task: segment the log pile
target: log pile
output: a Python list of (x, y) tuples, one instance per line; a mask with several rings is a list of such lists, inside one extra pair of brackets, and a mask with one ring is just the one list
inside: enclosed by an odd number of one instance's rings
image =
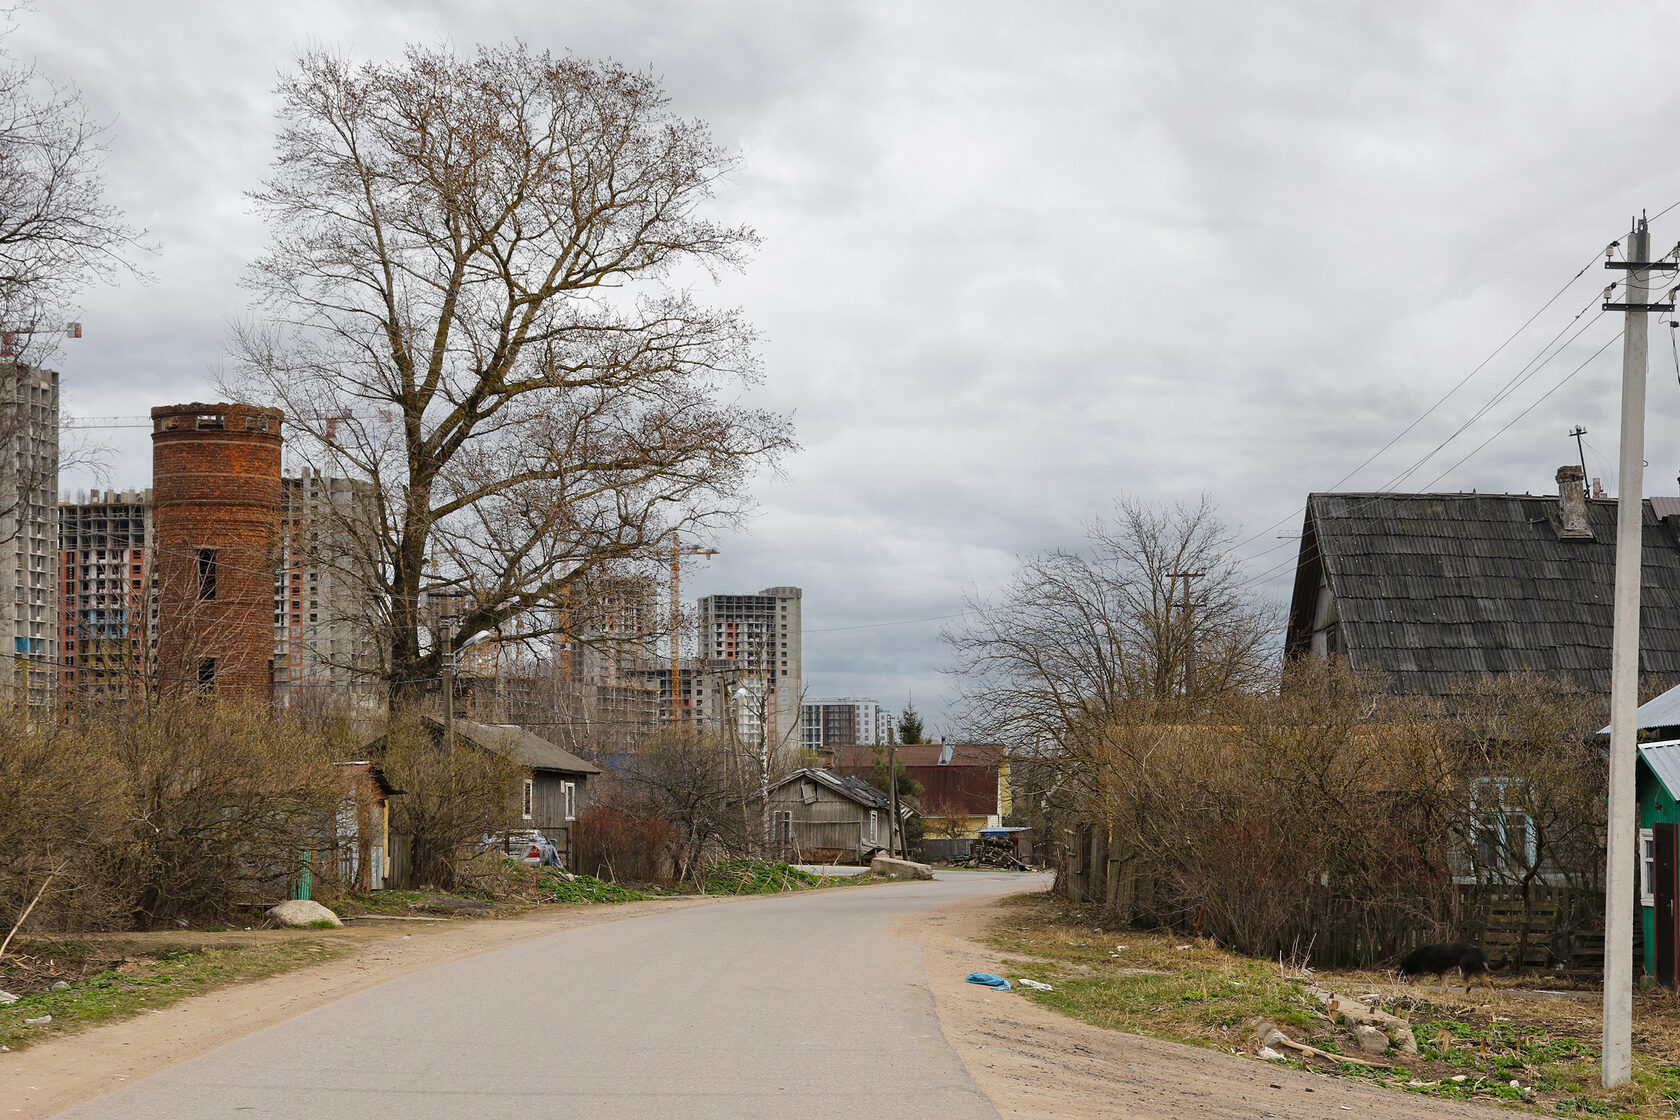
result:
[(1015, 855), (1011, 844), (1005, 840), (983, 837), (973, 840), (968, 857), (955, 862), (956, 866), (974, 868), (988, 868), (1023, 871), (1033, 870)]

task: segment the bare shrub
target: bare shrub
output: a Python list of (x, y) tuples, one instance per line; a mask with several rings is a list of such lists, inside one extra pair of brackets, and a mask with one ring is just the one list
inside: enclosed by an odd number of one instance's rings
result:
[(602, 804), (583, 810), (578, 817), (573, 838), (573, 871), (615, 881), (654, 882), (665, 878), (677, 834), (676, 829), (661, 817), (645, 812), (638, 812), (610, 804)]
[(625, 781), (626, 803), (641, 813), (661, 818), (674, 828), (672, 859), (678, 878), (696, 877), (706, 860), (718, 854), (739, 854), (747, 851), (752, 831), (742, 810), (747, 803), (740, 771), (732, 763), (729, 747), (712, 736), (678, 728), (661, 732), (647, 740), (638, 751)]
[(21, 707), (0, 707), (0, 839), (0, 926), (10, 926), (50, 875), (53, 881), (30, 916), (33, 927), (104, 928), (126, 917), (122, 898), (112, 889), (104, 868), (123, 826), (121, 787), (112, 790), (113, 770), (77, 746), (63, 728), (31, 722), (30, 713)]
[(1131, 812), (1116, 817), (1133, 823), (1139, 871), (1149, 879), (1157, 918), (1195, 933), (1206, 933), (1243, 952), (1270, 956), (1316, 936), (1325, 952), (1370, 963), (1387, 955), (1418, 929), (1449, 925), (1453, 900), (1450, 855), (1451, 790), (1442, 752), (1439, 722), (1418, 718), (1405, 704), (1389, 703), (1377, 682), (1357, 676), (1335, 662), (1313, 661), (1288, 666), (1281, 691), (1233, 703), (1220, 724), (1156, 729), (1148, 749), (1133, 749), (1138, 762), (1125, 789)]
[(224, 913), (243, 901), (271, 898), (298, 874), (305, 852), (330, 843), (335, 812), (344, 796), (344, 782), (332, 765), (335, 743), (314, 726), (272, 711), (267, 705), (195, 703), (155, 709), (138, 718), (99, 720), (79, 731), (80, 746), (89, 758), (103, 761), (126, 817), (108, 869), (114, 888), (121, 892), (136, 923), (151, 924), (177, 917)]

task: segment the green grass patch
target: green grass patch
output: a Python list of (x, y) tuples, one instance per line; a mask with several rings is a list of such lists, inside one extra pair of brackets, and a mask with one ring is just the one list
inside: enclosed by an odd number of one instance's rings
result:
[[(349, 945), (325, 940), (289, 939), (279, 941), (211, 948), (163, 947), (146, 949), (146, 956), (129, 958), (116, 965), (75, 980), (67, 989), (38, 991), (21, 997), (16, 1003), (0, 1008), (0, 1044), (17, 1051), (42, 1040), (103, 1023), (165, 1008), (191, 996), (328, 960), (344, 952)], [(51, 1016), (51, 1023), (30, 1025), (24, 1020)], [(72, 945), (58, 947), (59, 952), (84, 948)]]
[[(1224, 1050), (1251, 1049), (1256, 1021), (1269, 1022), (1293, 1038), (1334, 1054), (1365, 1055), (1308, 991), (1305, 979), (1285, 974), (1276, 962), (1247, 958), (1174, 935), (1104, 928), (1100, 917), (1039, 895), (1008, 901), (987, 942), (1005, 959), (991, 971), (1053, 984), (1054, 992), (1023, 989), (1021, 995), (1093, 1025)], [(1597, 1021), (1581, 1018), (1575, 1004), (1526, 999), (1513, 992), (1501, 992), (1496, 1002), (1469, 1006), (1416, 998), (1403, 987), (1383, 1005), (1408, 1021), (1419, 1047), (1416, 1057), (1391, 1051), (1378, 1058), (1388, 1069), (1317, 1058), (1306, 1064), (1312, 1069), (1408, 1092), (1456, 1100), (1495, 1102), (1539, 1113), (1617, 1117), (1675, 1117), (1680, 1111), (1680, 1067), (1667, 1044), (1680, 1034), (1680, 1005), (1650, 998), (1641, 1003), (1636, 1031), (1645, 1039), (1637, 1045), (1633, 1083), (1608, 1092), (1600, 1087)], [(1370, 974), (1317, 974), (1311, 981), (1350, 996), (1382, 989)]]

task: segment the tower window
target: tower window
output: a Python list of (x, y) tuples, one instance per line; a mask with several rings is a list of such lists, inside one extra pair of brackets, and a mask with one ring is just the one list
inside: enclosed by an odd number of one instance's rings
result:
[(214, 600), (217, 596), (217, 573), (218, 567), (217, 550), (209, 548), (199, 548), (197, 552), (198, 599), (203, 600)]

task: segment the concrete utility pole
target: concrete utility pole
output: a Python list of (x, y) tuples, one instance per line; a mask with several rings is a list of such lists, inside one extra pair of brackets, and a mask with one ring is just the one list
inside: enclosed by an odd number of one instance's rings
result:
[(1631, 1079), (1632, 925), (1635, 908), (1636, 813), (1635, 774), (1637, 731), (1640, 587), (1643, 534), (1643, 464), (1649, 311), (1672, 311), (1673, 292), (1667, 305), (1647, 303), (1650, 272), (1654, 269), (1675, 270), (1675, 263), (1650, 261), (1647, 222), (1641, 216), (1630, 233), (1624, 262), (1606, 261), (1606, 268), (1626, 269), (1625, 302), (1604, 302), (1603, 310), (1625, 310), (1624, 349), (1612, 651), (1611, 730), (1607, 824), (1606, 905), (1601, 1079), (1605, 1088), (1624, 1084)]

